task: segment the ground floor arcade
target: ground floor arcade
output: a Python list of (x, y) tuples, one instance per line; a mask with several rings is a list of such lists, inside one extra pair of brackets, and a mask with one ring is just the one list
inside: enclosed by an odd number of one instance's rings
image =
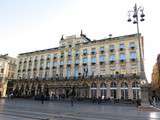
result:
[(12, 84), (12, 86), (8, 86), (7, 94), (10, 94), (12, 91), (15, 96), (20, 96), (18, 97), (25, 96), (34, 96), (42, 94), (42, 93), (47, 96), (53, 96), (67, 98), (72, 95), (73, 95), (78, 98), (96, 98), (100, 97), (103, 99), (107, 98), (124, 99), (140, 99), (141, 97), (140, 81), (138, 80), (91, 80), (85, 81), (87, 80), (67, 81), (62, 81), (42, 80), (36, 80), (38, 81), (32, 80), (14, 80)]

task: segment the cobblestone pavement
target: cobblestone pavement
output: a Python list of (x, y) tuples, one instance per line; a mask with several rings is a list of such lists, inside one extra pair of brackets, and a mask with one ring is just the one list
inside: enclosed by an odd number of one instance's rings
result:
[(75, 103), (73, 107), (69, 102), (49, 101), (45, 101), (45, 103), (41, 105), (41, 101), (28, 100), (20, 99), (7, 100), (1, 99), (0, 102), (0, 120), (160, 120), (160, 113), (158, 112), (143, 112), (137, 111), (137, 108), (133, 106), (129, 105), (113, 105), (107, 104), (107, 105), (87, 103)]

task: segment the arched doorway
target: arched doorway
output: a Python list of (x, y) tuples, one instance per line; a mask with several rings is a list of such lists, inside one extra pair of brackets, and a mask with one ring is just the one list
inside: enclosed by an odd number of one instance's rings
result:
[(110, 91), (111, 89), (110, 94), (111, 98), (112, 98), (116, 99), (117, 97), (117, 86), (116, 82), (112, 81), (114, 82), (111, 82), (110, 87)]
[(132, 87), (133, 95), (133, 99), (139, 99), (140, 97), (140, 84), (136, 81), (132, 83)]
[(100, 89), (101, 97), (102, 99), (106, 98), (107, 94), (107, 85), (105, 83), (101, 83), (100, 85)]
[(126, 82), (122, 82), (121, 85), (121, 99), (128, 99), (128, 84)]
[(96, 83), (92, 83), (91, 86), (91, 97), (93, 98), (97, 97), (97, 84)]

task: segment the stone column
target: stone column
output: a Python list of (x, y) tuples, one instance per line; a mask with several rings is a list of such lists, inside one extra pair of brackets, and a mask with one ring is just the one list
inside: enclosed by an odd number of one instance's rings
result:
[(141, 88), (141, 105), (144, 106), (148, 106), (149, 104), (148, 90), (148, 85), (144, 84), (146, 85), (142, 85)]
[(111, 97), (111, 93), (109, 92), (111, 92), (110, 85), (108, 85), (107, 90), (107, 98), (110, 98)]
[(117, 84), (117, 93), (116, 91), (117, 95), (117, 99), (121, 99), (121, 84)]
[(91, 89), (89, 87), (89, 98), (91, 98)]

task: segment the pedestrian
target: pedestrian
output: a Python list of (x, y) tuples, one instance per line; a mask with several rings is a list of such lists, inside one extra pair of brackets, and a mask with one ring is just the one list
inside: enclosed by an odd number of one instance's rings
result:
[(42, 93), (41, 98), (41, 103), (44, 104), (44, 95)]
[(71, 106), (75, 106), (74, 105), (73, 101), (74, 103), (73, 98), (74, 97), (71, 97)]
[(140, 105), (141, 107), (141, 100), (139, 99), (138, 98), (136, 102), (137, 104), (137, 109)]

